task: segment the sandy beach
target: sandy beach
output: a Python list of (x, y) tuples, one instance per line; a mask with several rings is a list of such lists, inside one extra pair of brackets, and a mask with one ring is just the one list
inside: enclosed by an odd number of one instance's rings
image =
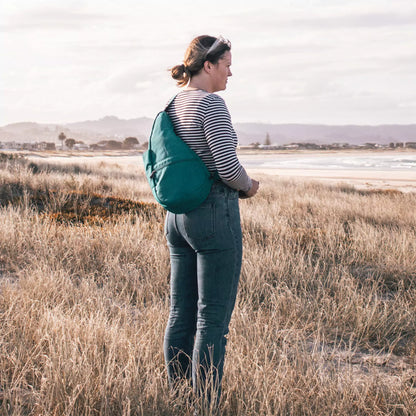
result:
[[(404, 192), (416, 192), (416, 169), (411, 167), (391, 169), (385, 168), (362, 168), (358, 167), (348, 169), (331, 166), (334, 159), (351, 159), (358, 158), (362, 159), (374, 157), (397, 158), (416, 158), (416, 150), (402, 150), (400, 151), (345, 151), (309, 152), (271, 153), (241, 154), (240, 159), (251, 175), (269, 175), (300, 180), (314, 180), (334, 184), (340, 183), (355, 186), (361, 189), (397, 189)], [(302, 162), (306, 159), (310, 160), (318, 157), (320, 161), (317, 168), (308, 168), (302, 167)], [(322, 168), (327, 158), (328, 164)], [(283, 167), (286, 163), (292, 167)]]
[(361, 189), (396, 189), (405, 192), (416, 192), (416, 181), (414, 173), (403, 171), (398, 172), (380, 171), (375, 171), (371, 172), (358, 170), (356, 171), (316, 170), (272, 169), (248, 169), (248, 172), (254, 176), (257, 174), (278, 176), (303, 180), (313, 180), (331, 183), (342, 183), (354, 186)]

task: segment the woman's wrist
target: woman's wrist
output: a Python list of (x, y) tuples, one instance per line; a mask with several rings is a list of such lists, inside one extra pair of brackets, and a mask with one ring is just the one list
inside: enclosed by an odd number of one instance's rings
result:
[(257, 193), (259, 186), (259, 182), (253, 179), (251, 180), (252, 184), (249, 190), (246, 192), (245, 193), (247, 197), (251, 197), (255, 195)]
[(251, 178), (249, 177), (248, 176), (248, 180), (247, 187), (244, 189), (241, 190), (245, 193), (247, 193), (252, 187), (253, 183)]

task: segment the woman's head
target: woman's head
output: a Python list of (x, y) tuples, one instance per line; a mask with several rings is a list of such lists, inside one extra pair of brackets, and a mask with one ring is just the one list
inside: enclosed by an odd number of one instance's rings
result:
[(231, 49), (231, 43), (220, 36), (218, 38), (206, 35), (201, 35), (192, 40), (185, 53), (183, 64), (177, 65), (171, 69), (171, 75), (176, 80), (178, 86), (185, 86), (194, 75), (198, 74), (203, 67), (205, 62), (208, 61), (213, 64), (217, 64), (219, 60), (223, 57), (225, 53)]

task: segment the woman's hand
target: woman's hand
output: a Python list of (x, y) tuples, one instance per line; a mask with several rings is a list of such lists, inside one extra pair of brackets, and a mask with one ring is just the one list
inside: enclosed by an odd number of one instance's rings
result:
[(239, 192), (239, 197), (242, 199), (253, 197), (257, 192), (259, 188), (259, 182), (253, 179), (252, 180), (252, 184), (251, 188), (247, 191), (246, 192), (242, 191)]

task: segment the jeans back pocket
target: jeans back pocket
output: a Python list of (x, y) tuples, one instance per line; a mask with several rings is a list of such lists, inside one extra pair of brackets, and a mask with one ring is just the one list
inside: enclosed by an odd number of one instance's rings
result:
[(186, 236), (190, 241), (202, 241), (214, 238), (215, 234), (215, 201), (205, 201), (203, 204), (194, 210), (188, 213), (183, 215), (183, 225)]

